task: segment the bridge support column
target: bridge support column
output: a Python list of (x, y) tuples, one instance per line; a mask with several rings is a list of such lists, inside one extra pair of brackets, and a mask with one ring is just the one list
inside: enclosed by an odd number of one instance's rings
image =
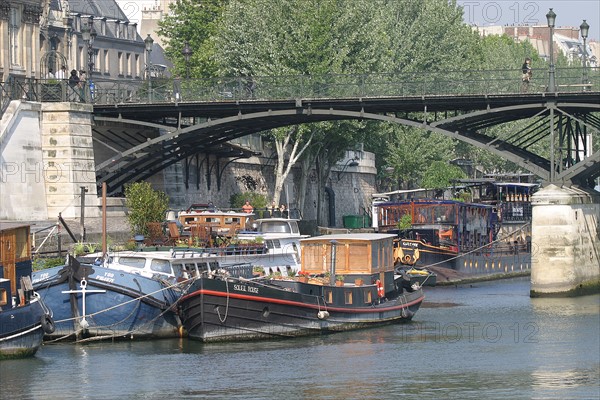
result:
[(62, 103), (42, 103), (42, 121), (41, 125), (42, 153), (43, 158), (47, 213), (49, 218), (57, 217), (60, 212), (64, 218), (79, 218), (81, 213), (79, 200), (82, 186), (87, 189), (85, 217), (99, 217), (98, 199), (96, 183), (94, 155), (91, 129), (93, 108), (89, 104), (71, 103)]
[(551, 184), (532, 195), (532, 247), (531, 296), (568, 296), (579, 295), (600, 290), (600, 195), (574, 187), (566, 188)]

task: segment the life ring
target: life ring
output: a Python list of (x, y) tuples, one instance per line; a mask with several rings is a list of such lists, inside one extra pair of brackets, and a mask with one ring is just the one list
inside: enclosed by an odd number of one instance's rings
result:
[(41, 326), (43, 330), (46, 334), (50, 334), (54, 332), (55, 330), (55, 324), (51, 316), (47, 314), (44, 314), (41, 318)]
[(377, 293), (380, 298), (383, 298), (385, 294), (385, 293), (382, 282), (378, 279), (379, 280), (376, 280)]

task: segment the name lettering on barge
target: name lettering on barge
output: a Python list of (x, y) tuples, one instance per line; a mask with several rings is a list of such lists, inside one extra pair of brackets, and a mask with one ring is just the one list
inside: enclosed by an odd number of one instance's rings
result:
[(408, 247), (412, 247), (416, 248), (420, 245), (418, 243), (414, 242), (406, 242), (402, 241), (401, 244), (403, 246)]
[(254, 293), (258, 294), (259, 291), (257, 287), (250, 287), (246, 285), (239, 284), (235, 284), (234, 283), (233, 288), (235, 291), (240, 291), (245, 292)]
[(96, 280), (101, 281), (109, 283), (114, 283), (115, 279), (114, 278), (114, 274), (112, 273), (106, 272), (105, 271), (104, 276), (98, 275), (96, 275), (95, 279), (98, 279)]

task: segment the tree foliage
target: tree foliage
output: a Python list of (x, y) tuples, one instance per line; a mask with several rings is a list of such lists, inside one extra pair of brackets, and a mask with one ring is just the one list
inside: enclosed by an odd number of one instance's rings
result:
[(166, 40), (165, 54), (175, 65), (175, 74), (185, 75), (186, 69), (186, 63), (182, 51), (187, 41), (193, 51), (189, 64), (191, 77), (210, 77), (215, 76), (217, 70), (214, 60), (215, 51), (213, 37), (219, 29), (222, 12), (228, 0), (178, 0), (170, 5), (170, 13), (159, 21), (158, 35)]
[(139, 234), (148, 235), (147, 223), (152, 222), (162, 222), (165, 218), (169, 203), (167, 195), (163, 191), (154, 190), (149, 182), (137, 182), (125, 185), (125, 191), (126, 205), (128, 209), (127, 217), (133, 234)]
[(421, 188), (432, 189), (439, 189), (448, 187), (452, 185), (454, 180), (466, 178), (466, 174), (458, 167), (453, 165), (448, 165), (448, 163), (443, 161), (435, 161), (429, 165), (424, 174), (421, 184)]

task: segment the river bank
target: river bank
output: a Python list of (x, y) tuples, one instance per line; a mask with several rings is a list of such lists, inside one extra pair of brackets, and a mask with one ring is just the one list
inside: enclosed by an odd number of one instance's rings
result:
[(489, 281), (515, 278), (529, 276), (531, 275), (531, 271), (527, 270), (514, 272), (472, 275), (465, 274), (448, 268), (438, 267), (428, 267), (428, 269), (437, 274), (437, 279), (436, 286), (451, 286), (461, 284), (466, 284)]

